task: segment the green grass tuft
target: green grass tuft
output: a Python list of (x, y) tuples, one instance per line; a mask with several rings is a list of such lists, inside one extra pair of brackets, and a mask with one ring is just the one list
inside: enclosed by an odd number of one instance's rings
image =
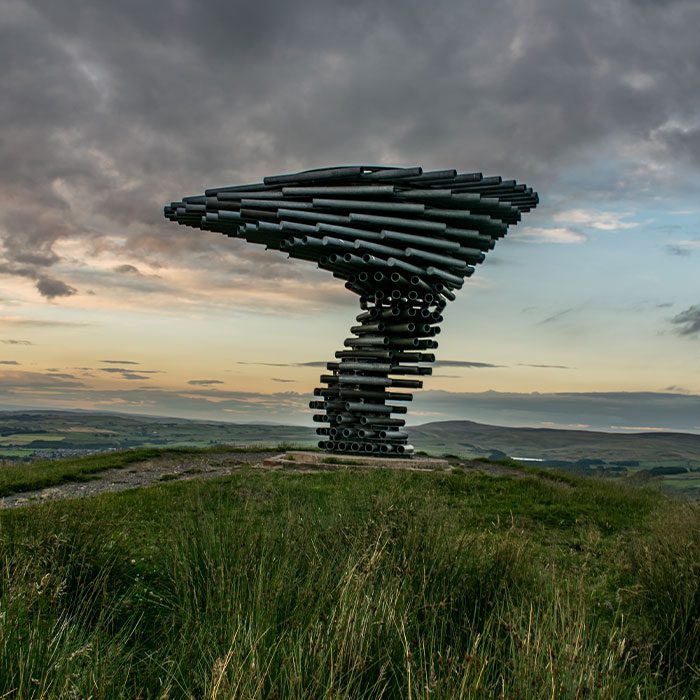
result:
[(244, 469), (228, 478), (174, 483), (89, 499), (50, 503), (0, 514), (0, 697), (25, 698), (445, 698), (610, 698), (696, 698), (700, 692), (698, 608), (700, 581), (700, 509), (667, 500), (656, 492), (591, 480), (566, 484), (529, 475), (517, 479), (464, 472), (341, 471), (310, 474)]
[(159, 448), (142, 448), (90, 455), (82, 457), (53, 460), (42, 460), (26, 464), (13, 464), (0, 466), (0, 497), (12, 494), (54, 486), (64, 483), (78, 482), (92, 479), (98, 473), (106, 470), (123, 468), (131, 464), (169, 455), (179, 455), (257, 453), (288, 449), (287, 447), (274, 445), (261, 445), (245, 447), (224, 445), (203, 448), (183, 447)]

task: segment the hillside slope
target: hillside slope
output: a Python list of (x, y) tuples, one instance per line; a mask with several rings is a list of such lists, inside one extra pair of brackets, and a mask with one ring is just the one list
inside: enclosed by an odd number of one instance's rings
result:
[(700, 464), (700, 435), (684, 433), (639, 433), (625, 434), (588, 431), (538, 428), (515, 428), (486, 425), (468, 421), (446, 421), (430, 423), (411, 428), (411, 436), (415, 444), (426, 450), (469, 452), (486, 455), (495, 450), (503, 452), (510, 456), (557, 460), (600, 459), (607, 462), (636, 460), (643, 461), (674, 462)]
[(552, 475), (491, 475), (468, 469), (431, 472), (344, 469), (315, 473), (240, 467), (224, 478), (177, 482), (0, 512), (0, 555), (9, 573), (0, 580), (0, 697), (27, 698), (232, 698), (430, 698), (434, 700), (489, 697), (636, 700), (641, 697), (695, 699), (700, 691), (699, 599), (700, 511), (655, 492), (600, 480)]

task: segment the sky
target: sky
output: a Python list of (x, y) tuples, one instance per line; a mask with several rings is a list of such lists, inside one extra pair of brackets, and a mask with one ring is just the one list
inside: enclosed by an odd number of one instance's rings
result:
[(508, 425), (565, 426), (612, 430), (700, 430), (700, 2), (677, 0), (603, 0), (591, 4), (558, 0), (426, 1), (302, 0), (298, 2), (183, 0), (65, 2), (61, 0), (4, 0), (0, 6), (0, 394), (0, 408), (90, 409), (236, 421), (276, 421), (311, 425), (308, 397), (359, 311), (356, 298), (329, 274), (283, 254), (165, 221), (162, 205), (208, 187), (259, 181), (263, 176), (331, 165), (377, 164), (471, 171), (517, 179), (538, 191), (541, 204), (504, 238), (446, 309), (436, 368), (408, 412), (412, 423), (458, 418)]

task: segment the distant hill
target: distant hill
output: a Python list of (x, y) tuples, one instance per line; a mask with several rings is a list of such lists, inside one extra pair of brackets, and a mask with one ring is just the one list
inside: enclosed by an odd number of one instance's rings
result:
[(78, 411), (0, 411), (0, 458), (59, 457), (104, 450), (146, 446), (187, 445), (203, 447), (223, 443), (247, 444), (288, 442), (310, 444), (315, 441), (314, 430), (305, 427), (263, 424), (244, 424), (190, 420), (175, 418)]
[[(466, 458), (517, 459), (535, 460), (537, 466), (567, 469), (584, 475), (601, 474), (612, 476), (632, 475), (644, 478), (663, 478), (665, 484), (685, 492), (700, 494), (700, 435), (681, 433), (645, 433), (623, 434), (576, 430), (501, 427), (466, 421), (441, 421), (408, 428), (411, 442), (419, 450), (437, 454), (451, 454)], [(203, 447), (225, 443), (243, 445), (291, 443), (302, 447), (315, 445), (317, 438), (312, 427), (269, 424), (250, 424), (203, 421), (174, 418), (77, 411), (0, 411), (0, 458), (15, 460), (45, 458), (52, 459), (108, 450), (147, 446), (166, 446), (181, 445)]]
[[(74, 450), (93, 450), (150, 445), (245, 443), (268, 443), (291, 442), (310, 444), (316, 441), (314, 428), (266, 423), (251, 424), (190, 420), (178, 418), (80, 411), (0, 411), (0, 452), (53, 449)], [(690, 463), (700, 465), (700, 435), (684, 433), (648, 432), (627, 434), (557, 429), (496, 426), (462, 420), (433, 422), (409, 428), (412, 443), (419, 450), (473, 456), (489, 456), (497, 452), (507, 456), (547, 460), (586, 460), (655, 462), (666, 464)]]
[(684, 433), (650, 432), (625, 434), (588, 431), (538, 428), (514, 428), (486, 425), (468, 421), (441, 421), (410, 428), (412, 443), (426, 450), (487, 456), (494, 451), (505, 453), (510, 457), (520, 457), (550, 460), (568, 460), (597, 459), (605, 461), (631, 461), (669, 463), (691, 463), (700, 465), (700, 435)]

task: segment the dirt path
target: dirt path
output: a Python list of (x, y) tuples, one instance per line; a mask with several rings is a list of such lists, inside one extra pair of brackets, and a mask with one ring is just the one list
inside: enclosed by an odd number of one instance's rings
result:
[[(113, 493), (163, 482), (213, 478), (231, 474), (245, 466), (256, 466), (265, 469), (264, 461), (279, 455), (278, 451), (264, 452), (242, 452), (169, 455), (130, 464), (122, 468), (111, 469), (96, 473), (89, 481), (71, 482), (41, 489), (0, 497), (0, 510), (21, 507), (37, 503), (93, 496), (105, 493)], [(468, 471), (477, 471), (490, 476), (509, 476), (520, 478), (527, 476), (521, 472), (500, 465), (466, 461), (460, 465)], [(312, 473), (328, 469), (315, 469), (306, 464), (303, 469), (294, 470)], [(347, 465), (338, 464), (337, 469), (345, 469)]]
[(165, 455), (157, 458), (133, 463), (121, 468), (110, 469), (95, 473), (93, 478), (88, 481), (67, 483), (31, 491), (22, 492), (0, 498), (0, 509), (20, 507), (39, 502), (77, 498), (117, 492), (149, 485), (159, 482), (212, 478), (231, 474), (245, 465), (257, 464), (270, 457), (276, 455), (276, 451), (268, 452), (240, 452), (200, 454)]

